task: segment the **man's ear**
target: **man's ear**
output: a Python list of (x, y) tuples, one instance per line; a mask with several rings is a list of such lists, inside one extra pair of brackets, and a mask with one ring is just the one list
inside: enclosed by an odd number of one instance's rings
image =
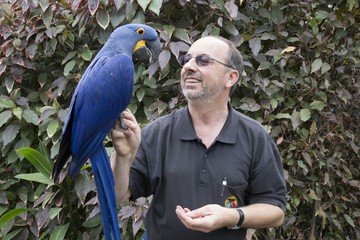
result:
[(229, 74), (226, 85), (231, 88), (235, 83), (236, 85), (238, 78), (239, 80), (239, 72), (237, 70), (233, 70), (229, 72)]

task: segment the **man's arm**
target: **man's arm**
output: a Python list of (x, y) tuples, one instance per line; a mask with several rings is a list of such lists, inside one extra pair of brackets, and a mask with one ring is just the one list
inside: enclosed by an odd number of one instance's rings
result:
[(121, 116), (127, 128), (125, 129), (121, 127), (119, 122), (116, 123), (111, 134), (114, 147), (115, 151), (111, 156), (110, 161), (114, 177), (115, 183), (115, 191), (116, 195), (117, 203), (121, 203), (127, 200), (131, 195), (129, 187), (129, 174), (131, 165), (134, 159), (139, 145), (141, 140), (140, 128), (137, 123), (135, 117), (128, 111), (124, 111)]
[[(236, 225), (239, 220), (239, 214), (236, 209), (223, 207), (216, 204), (210, 204), (198, 209), (192, 210), (178, 206), (177, 205), (176, 212), (179, 218), (187, 228), (194, 230), (205, 232), (209, 232), (224, 227), (230, 227)], [(244, 213), (244, 220), (242, 226), (244, 228), (255, 228), (278, 227), (284, 222), (284, 213), (282, 209), (276, 206), (268, 204), (262, 204), (258, 203), (243, 207), (241, 207)]]

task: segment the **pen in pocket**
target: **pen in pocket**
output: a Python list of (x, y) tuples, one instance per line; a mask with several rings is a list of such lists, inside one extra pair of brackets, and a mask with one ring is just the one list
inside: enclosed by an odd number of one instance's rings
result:
[(225, 176), (222, 182), (222, 188), (221, 197), (223, 197), (224, 193), (225, 186), (227, 185), (227, 180)]

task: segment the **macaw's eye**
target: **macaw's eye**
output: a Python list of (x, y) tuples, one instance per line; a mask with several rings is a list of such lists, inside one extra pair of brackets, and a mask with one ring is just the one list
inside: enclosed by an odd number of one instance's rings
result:
[(136, 30), (137, 33), (141, 35), (143, 35), (145, 33), (145, 29), (144, 28), (140, 28)]

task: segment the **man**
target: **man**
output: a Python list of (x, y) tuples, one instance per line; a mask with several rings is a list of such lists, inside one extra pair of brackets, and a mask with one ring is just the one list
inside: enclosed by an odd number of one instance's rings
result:
[(230, 41), (219, 37), (205, 37), (195, 41), (182, 61), (183, 67), (181, 73), (181, 89), (188, 102), (188, 106), (162, 117), (147, 125), (141, 132), (133, 115), (128, 112), (123, 112), (123, 119), (128, 128), (124, 130), (117, 123), (112, 134), (115, 151), (111, 159), (118, 202), (153, 195), (153, 199), (146, 215), (145, 223), (147, 234), (144, 239), (158, 240), (179, 239), (192, 239), (196, 240), (207, 239), (245, 239), (247, 228), (278, 227), (283, 223), (286, 199), (286, 189), (280, 156), (275, 144), (259, 123), (234, 110), (228, 100), (232, 89), (237, 84), (243, 67), (241, 55)]

